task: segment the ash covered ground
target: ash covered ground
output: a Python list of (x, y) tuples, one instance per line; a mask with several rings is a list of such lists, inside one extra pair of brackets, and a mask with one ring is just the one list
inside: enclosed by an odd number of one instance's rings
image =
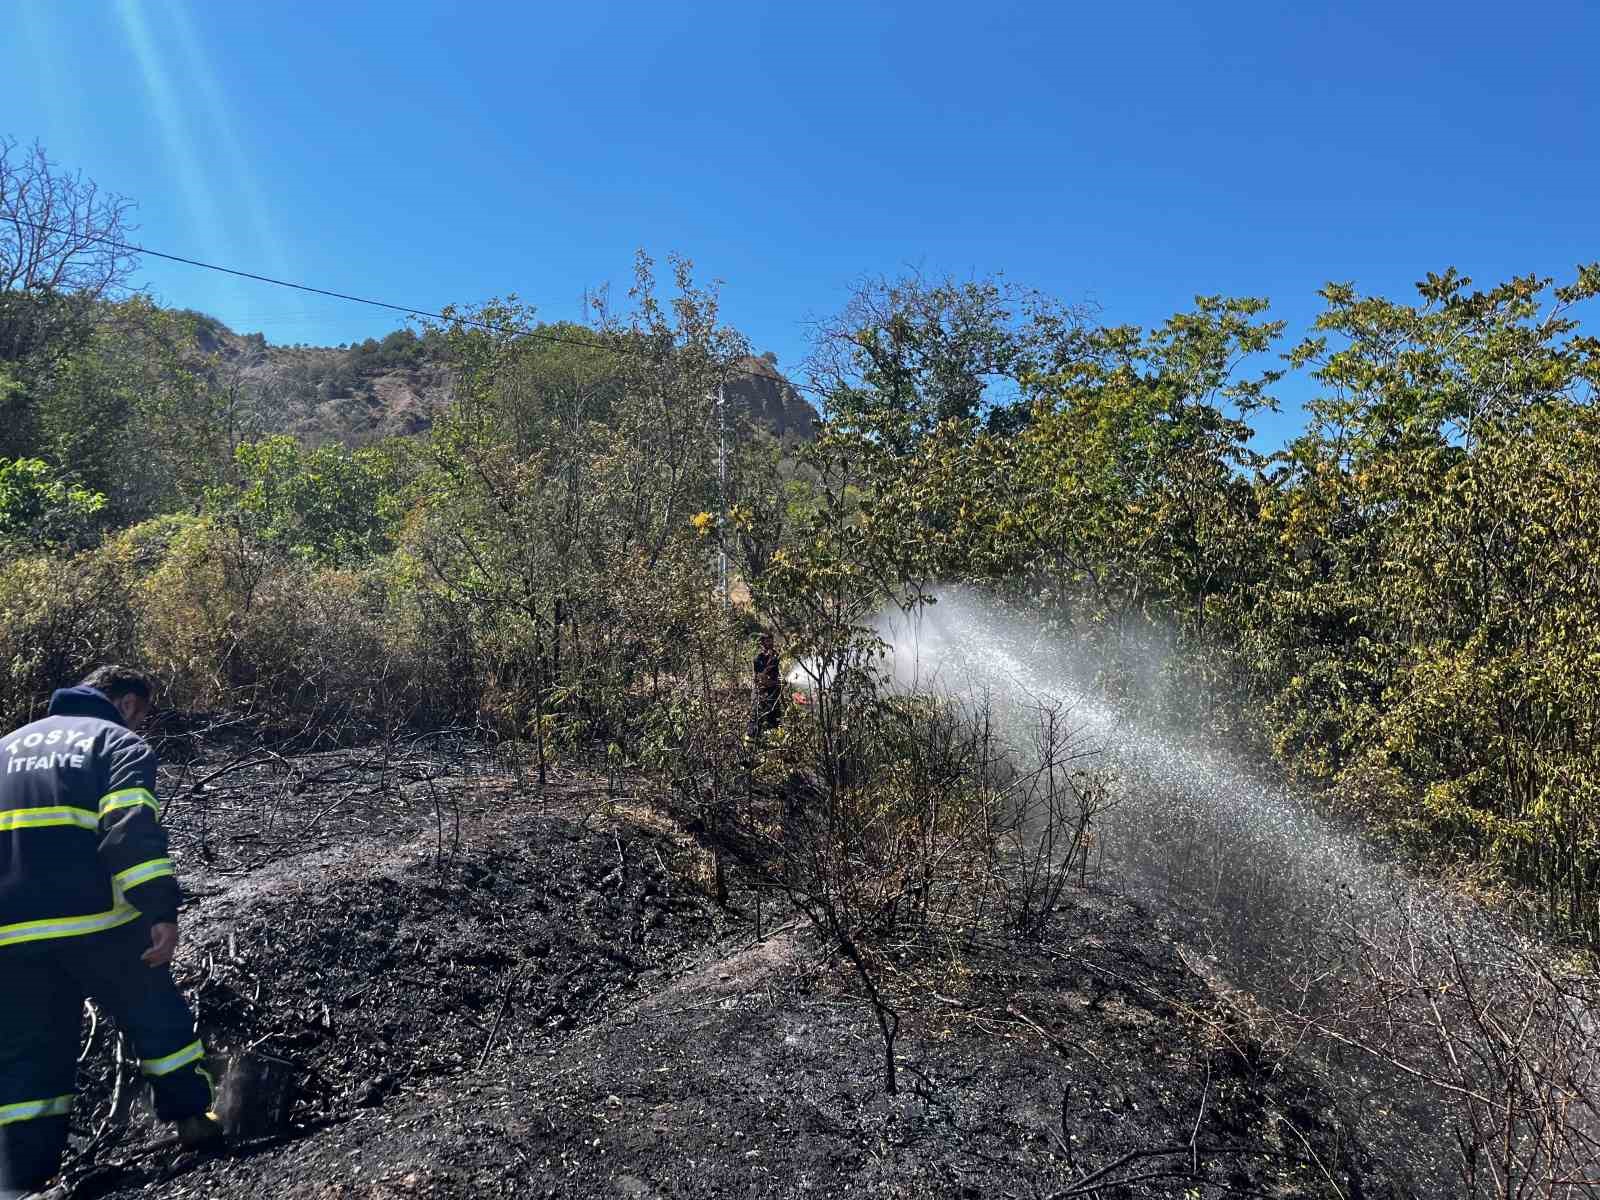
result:
[(164, 786), (174, 850), (190, 896), (178, 974), (215, 1052), (250, 1051), (282, 1066), (295, 1085), (289, 1129), (215, 1155), (176, 1154), (141, 1112), (121, 1133), (109, 1122), (112, 1031), (98, 1026), (84, 1064), (74, 1160), (65, 1175), (75, 1197), (502, 1197), (1079, 1196), (1399, 1196), (1406, 1190), (1353, 1139), (1317, 1077), (1264, 1052), (1186, 963), (1163, 925), (1132, 902), (1093, 887), (1069, 894), (1045, 940), (976, 939), (958, 966), (903, 954), (885, 984), (900, 1010), (897, 1094), (885, 1094), (880, 1033), (852, 971), (773, 898), (743, 887), (736, 862), (727, 908), (710, 898), (705, 850), (688, 830), (642, 796), (608, 798), (605, 776), (559, 771), (543, 790), (473, 744), (432, 742), (316, 754), (203, 756), (169, 770)]

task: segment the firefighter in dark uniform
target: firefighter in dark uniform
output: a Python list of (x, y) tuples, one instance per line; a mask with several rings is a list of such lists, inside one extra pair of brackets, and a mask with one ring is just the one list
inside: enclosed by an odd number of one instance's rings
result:
[(759, 640), (759, 651), (754, 661), (751, 734), (755, 737), (764, 731), (776, 728), (781, 717), (783, 684), (779, 655), (775, 648), (773, 635), (769, 632), (762, 634)]
[(193, 1148), (221, 1137), (212, 1113), (213, 1088), (191, 1014), (168, 970), (178, 943), (178, 890), (155, 795), (156, 756), (137, 731), (153, 705), (153, 685), (141, 671), (103, 666), (78, 685), (53, 694), (47, 716), (0, 739), (0, 1200), (42, 1188), (57, 1171), (67, 1138), (85, 997), (93, 998), (130, 1038), (153, 1090), (157, 1117), (177, 1124), (180, 1142)]

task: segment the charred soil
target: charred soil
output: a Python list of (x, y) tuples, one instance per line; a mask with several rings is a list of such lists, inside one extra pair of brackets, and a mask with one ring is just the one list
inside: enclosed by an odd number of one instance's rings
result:
[(191, 894), (178, 973), (213, 1050), (261, 1055), (293, 1073), (292, 1121), (284, 1133), (204, 1157), (149, 1147), (162, 1133), (139, 1114), (121, 1136), (106, 1120), (113, 1077), (110, 1033), (101, 1027), (85, 1061), (77, 1158), (66, 1173), (75, 1197), (830, 1196), (1369, 1196), (1399, 1194), (1353, 1140), (1318, 1079), (1258, 1047), (1181, 956), (1162, 924), (1127, 900), (1090, 888), (1071, 897), (1045, 939), (975, 938), (955, 960), (908, 951), (884, 969), (901, 1018), (898, 1094), (884, 1093), (879, 1033), (849, 971), (790, 914), (736, 886), (725, 910), (708, 897), (704, 853), (690, 834), (644, 802), (607, 802), (604, 778), (569, 774), (538, 790), (490, 764), (467, 770), (460, 748), (381, 763), (364, 751), (262, 759), (212, 778), (192, 763), (168, 780), (174, 848)]

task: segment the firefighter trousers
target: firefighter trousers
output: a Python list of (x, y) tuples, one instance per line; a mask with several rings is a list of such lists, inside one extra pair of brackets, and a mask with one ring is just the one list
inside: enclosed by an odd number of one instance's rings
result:
[(213, 1090), (190, 1010), (176, 988), (167, 967), (147, 967), (139, 957), (149, 945), (149, 924), (138, 919), (118, 928), (84, 936), (51, 939), (0, 947), (0, 1196), (43, 1186), (56, 1172), (67, 1140), (69, 1115), (74, 1097), (84, 998), (92, 998), (129, 1038), (153, 1091), (157, 1117), (168, 1122), (198, 1115), (210, 1108)]

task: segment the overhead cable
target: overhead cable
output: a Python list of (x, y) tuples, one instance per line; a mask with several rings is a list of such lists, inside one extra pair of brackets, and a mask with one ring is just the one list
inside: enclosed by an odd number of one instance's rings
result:
[[(385, 309), (413, 316), (470, 326), (496, 333), (506, 333), (548, 342), (626, 355), (632, 353), (628, 347), (578, 339), (505, 325), (498, 325), (474, 318), (444, 313), (370, 298), (211, 263), (81, 231), (66, 230), (21, 218), (15, 218), (21, 223), (37, 230), (100, 244), (124, 252), (147, 256), (312, 294)], [(811, 390), (786, 379), (795, 390)], [(740, 374), (757, 374), (747, 370)]]

